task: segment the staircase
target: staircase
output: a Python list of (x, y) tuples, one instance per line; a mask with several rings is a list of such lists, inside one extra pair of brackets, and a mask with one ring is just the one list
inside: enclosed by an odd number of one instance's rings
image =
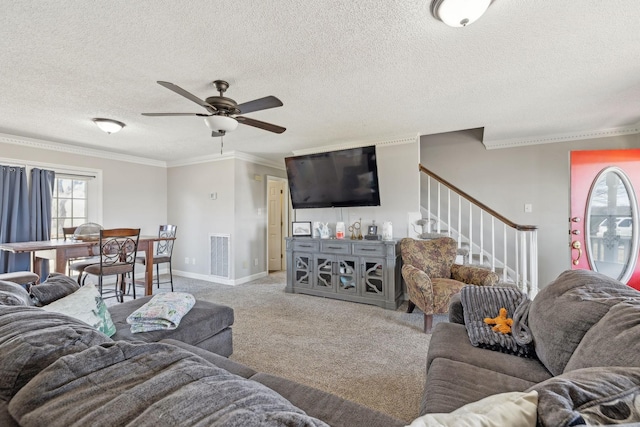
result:
[(445, 235), (456, 239), (458, 243), (458, 262), (462, 264), (472, 264), (490, 269), (501, 276), (501, 282), (514, 285), (533, 298), (538, 290), (537, 226), (516, 224), (472, 197), (424, 167), (420, 164), (421, 180), (421, 218), (413, 224), (414, 228), (419, 227), (419, 238), (428, 239)]

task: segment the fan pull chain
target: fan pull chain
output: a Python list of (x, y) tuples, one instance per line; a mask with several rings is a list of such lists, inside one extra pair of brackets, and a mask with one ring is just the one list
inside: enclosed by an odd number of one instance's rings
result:
[(222, 156), (223, 152), (223, 146), (224, 140), (223, 142), (224, 135), (221, 135), (221, 148), (220, 153)]

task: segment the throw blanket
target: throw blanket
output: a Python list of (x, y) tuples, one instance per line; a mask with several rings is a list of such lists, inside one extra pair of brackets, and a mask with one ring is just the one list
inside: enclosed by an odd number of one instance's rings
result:
[[(461, 302), (463, 306), (465, 325), (472, 345), (479, 347), (525, 357), (535, 357), (535, 352), (530, 331), (527, 325), (528, 309), (527, 296), (516, 288), (508, 286), (503, 287), (495, 286), (471, 286), (464, 287), (461, 291)], [(493, 331), (491, 327), (484, 322), (485, 317), (495, 317), (503, 307), (507, 309), (508, 316), (512, 316), (514, 321), (513, 333), (505, 334)]]
[(155, 295), (151, 300), (129, 315), (126, 320), (131, 326), (131, 333), (145, 332), (157, 330), (172, 330), (177, 328), (183, 316), (187, 314), (195, 304), (195, 298), (191, 294), (179, 292), (173, 292)]
[(282, 427), (328, 427), (326, 423), (311, 417), (274, 391), (259, 383), (233, 374), (187, 351), (168, 344), (119, 341), (97, 346), (62, 357), (40, 372), (12, 398), (9, 404), (9, 412), (20, 425), (26, 427), (38, 427), (45, 424), (49, 427), (110, 427), (114, 426), (157, 427), (191, 426), (204, 427), (245, 427), (249, 426)]

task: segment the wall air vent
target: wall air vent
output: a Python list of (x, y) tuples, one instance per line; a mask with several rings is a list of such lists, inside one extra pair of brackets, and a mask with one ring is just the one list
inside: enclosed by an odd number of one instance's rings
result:
[(229, 279), (230, 277), (230, 234), (210, 234), (210, 275), (222, 278)]

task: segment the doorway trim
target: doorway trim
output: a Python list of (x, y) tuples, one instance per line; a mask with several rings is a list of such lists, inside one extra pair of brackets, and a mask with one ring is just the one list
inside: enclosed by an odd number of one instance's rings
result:
[(282, 232), (283, 244), (281, 247), (282, 264), (283, 270), (286, 270), (286, 246), (284, 243), (284, 238), (289, 236), (289, 220), (291, 213), (291, 208), (288, 188), (288, 179), (271, 175), (266, 175), (266, 186), (265, 193), (267, 196), (265, 199), (265, 210), (267, 214), (266, 223), (267, 225), (264, 252), (265, 250), (266, 269), (268, 273), (269, 269), (269, 234), (268, 230), (269, 218), (268, 200), (269, 182), (273, 181), (284, 182), (283, 201), (283, 222), (281, 232)]

